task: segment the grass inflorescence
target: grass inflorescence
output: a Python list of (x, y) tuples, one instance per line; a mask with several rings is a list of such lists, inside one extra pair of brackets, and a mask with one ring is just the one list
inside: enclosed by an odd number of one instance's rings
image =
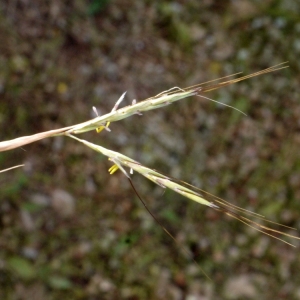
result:
[[(294, 229), (289, 227), (267, 220), (262, 216), (234, 205), (220, 198), (216, 197), (181, 180), (173, 178), (158, 171), (145, 166), (139, 162), (118, 152), (100, 146), (79, 138), (74, 135), (89, 131), (96, 130), (98, 133), (105, 129), (110, 131), (109, 127), (111, 123), (124, 119), (136, 114), (141, 114), (146, 111), (161, 108), (180, 100), (192, 96), (196, 96), (213, 101), (215, 101), (202, 95), (204, 93), (260, 75), (276, 71), (287, 67), (287, 63), (283, 63), (252, 74), (235, 78), (231, 77), (241, 74), (239, 73), (204, 83), (199, 84), (186, 88), (175, 87), (140, 102), (133, 100), (131, 105), (120, 108), (118, 108), (125, 96), (125, 92), (118, 100), (110, 113), (100, 116), (82, 123), (67, 127), (18, 138), (8, 141), (0, 142), (0, 152), (16, 148), (45, 138), (57, 136), (67, 136), (100, 153), (108, 158), (113, 164), (109, 171), (110, 175), (119, 170), (127, 177), (137, 195), (147, 210), (162, 227), (171, 238), (176, 242), (176, 240), (160, 222), (149, 210), (133, 184), (131, 176), (134, 171), (140, 174), (164, 189), (168, 188), (185, 197), (198, 203), (225, 214), (256, 230), (281, 241), (289, 245), (294, 246), (281, 237), (284, 236), (295, 239), (299, 239), (299, 237), (285, 232), (280, 229), (276, 229), (270, 226), (265, 225), (265, 223), (271, 223), (272, 225), (285, 227), (287, 229)], [(21, 166), (16, 166), (2, 171), (3, 172)]]

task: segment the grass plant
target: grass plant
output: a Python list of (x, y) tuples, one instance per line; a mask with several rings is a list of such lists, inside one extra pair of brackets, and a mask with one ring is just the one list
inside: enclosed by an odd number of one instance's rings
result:
[[(131, 105), (121, 108), (119, 106), (125, 96), (125, 92), (118, 100), (110, 113), (104, 115), (76, 125), (17, 138), (9, 141), (0, 142), (0, 152), (10, 150), (46, 138), (57, 136), (64, 136), (69, 137), (98, 152), (107, 157), (113, 164), (109, 171), (111, 175), (119, 169), (128, 179), (137, 195), (148, 211), (170, 236), (176, 242), (175, 238), (161, 224), (149, 210), (135, 188), (131, 179), (131, 174), (135, 171), (153, 182), (163, 188), (169, 188), (185, 197), (198, 203), (223, 213), (258, 231), (281, 241), (293, 247), (293, 245), (282, 238), (283, 236), (296, 239), (300, 238), (277, 228), (281, 226), (288, 230), (293, 229), (289, 227), (267, 220), (261, 215), (249, 211), (234, 205), (220, 198), (216, 197), (181, 180), (165, 175), (158, 171), (145, 166), (139, 162), (118, 152), (110, 150), (77, 137), (75, 135), (89, 131), (95, 130), (100, 133), (104, 129), (110, 131), (109, 126), (112, 122), (116, 122), (129, 117), (135, 114), (141, 114), (146, 111), (161, 108), (188, 97), (195, 96), (214, 101), (202, 95), (204, 93), (260, 75), (276, 71), (287, 67), (287, 63), (283, 63), (249, 75), (232, 78), (236, 74), (221, 78), (217, 81), (215, 80), (185, 88), (174, 87), (157, 95), (140, 102), (133, 101)], [(19, 165), (2, 171), (3, 172), (23, 165)], [(272, 224), (267, 226), (265, 223)]]

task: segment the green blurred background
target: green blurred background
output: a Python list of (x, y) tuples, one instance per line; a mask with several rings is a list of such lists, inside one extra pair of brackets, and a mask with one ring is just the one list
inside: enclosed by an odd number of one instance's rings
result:
[[(127, 90), (125, 105), (131, 104), (132, 99), (142, 100), (174, 86), (185, 87), (241, 71), (247, 74), (288, 60), (290, 68), (249, 80), (206, 95), (214, 99), (236, 107), (248, 114), (247, 118), (233, 110), (201, 98), (190, 98), (164, 108), (129, 118), (111, 125), (112, 132), (88, 133), (80, 137), (122, 153), (150, 167), (186, 181), (244, 208), (263, 214), (269, 219), (300, 229), (300, 162), (299, 156), (300, 136), (300, 62), (300, 2), (293, 0), (238, 1), (198, 0), (179, 1), (99, 0), (53, 1), (2, 0), (0, 6), (0, 141), (79, 123), (94, 117), (91, 106), (96, 106), (100, 115), (109, 112), (121, 94)], [(299, 248), (293, 248), (169, 191), (164, 191), (134, 173), (133, 181), (151, 210), (174, 235), (182, 247), (186, 247), (213, 281), (207, 280), (196, 265), (163, 231), (141, 205), (121, 171), (111, 177), (106, 170), (112, 165), (97, 153), (67, 138), (53, 138), (0, 154), (1, 169), (25, 162), (26, 167), (1, 174), (0, 227), (0, 299), (185, 299), (190, 300), (231, 299), (300, 299)]]

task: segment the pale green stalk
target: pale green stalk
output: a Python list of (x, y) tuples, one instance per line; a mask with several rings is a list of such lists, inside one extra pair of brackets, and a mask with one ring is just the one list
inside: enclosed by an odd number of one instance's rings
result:
[(10, 170), (24, 166), (24, 164), (20, 164), (22, 165), (18, 165), (2, 170), (0, 170), (0, 173), (2, 173)]
[[(74, 134), (82, 133), (84, 132), (97, 129), (98, 127), (103, 126), (107, 123), (114, 122), (131, 116), (135, 114), (140, 114), (141, 112), (156, 109), (168, 105), (185, 98), (196, 95), (212, 101), (217, 102), (222, 105), (230, 107), (242, 113), (241, 111), (228, 105), (203, 96), (202, 93), (214, 90), (253, 77), (286, 68), (286, 63), (282, 63), (277, 65), (255, 73), (244, 76), (215, 83), (211, 83), (215, 80), (193, 86), (183, 89), (176, 87), (140, 102), (138, 102), (120, 109), (114, 109), (109, 113), (80, 124), (73, 126), (65, 133)], [(124, 94), (121, 97), (123, 100)], [(230, 77), (227, 76), (223, 78)], [(221, 78), (217, 80), (223, 79)]]
[[(138, 162), (124, 155), (114, 151), (112, 151), (103, 147), (84, 140), (71, 135), (67, 135), (70, 137), (80, 142), (98, 152), (99, 152), (108, 157), (108, 159), (115, 163), (125, 175), (125, 176), (130, 177), (129, 173), (123, 168), (126, 167), (132, 169), (137, 172), (144, 176), (158, 185), (164, 188), (169, 188), (182, 195), (190, 199), (203, 205), (208, 206), (212, 208), (219, 208), (218, 206), (208, 201), (201, 197), (201, 195), (192, 190), (187, 188), (172, 181), (169, 177), (162, 174), (156, 171), (144, 166)], [(113, 168), (114, 172), (117, 168)]]
[(75, 134), (82, 133), (87, 131), (94, 130), (104, 124), (108, 122), (114, 122), (131, 116), (135, 114), (140, 114), (141, 112), (156, 109), (170, 104), (181, 99), (195, 95), (198, 93), (198, 88), (191, 91), (181, 91), (174, 94), (162, 94), (157, 98), (154, 97), (125, 107), (117, 110), (114, 110), (109, 113), (104, 115), (80, 124), (75, 126), (65, 133), (71, 133)]
[[(122, 154), (92, 143), (69, 134), (67, 135), (94, 150), (108, 157), (108, 159), (115, 164), (109, 169), (110, 174), (112, 174), (119, 169), (131, 180), (129, 175), (134, 170), (163, 188), (169, 188), (182, 195), (198, 203), (209, 207), (226, 214), (227, 215), (238, 220), (246, 225), (287, 244), (295, 247), (294, 245), (276, 236), (275, 234), (279, 234), (296, 239), (300, 239), (299, 237), (265, 226), (246, 217), (240, 214), (247, 214), (258, 219), (291, 229), (295, 229), (264, 219), (264, 217), (253, 212), (247, 211), (229, 203), (222, 199), (209, 194), (206, 192), (199, 193), (195, 191), (199, 189), (181, 181), (174, 179), (154, 170), (144, 166), (140, 163)], [(210, 201), (204, 198), (211, 198), (214, 200)], [(129, 173), (126, 171), (126, 167), (130, 169)], [(193, 190), (188, 188), (184, 185), (190, 186)], [(207, 195), (205, 197), (201, 194)], [(181, 182), (182, 184), (176, 183)]]
[[(280, 64), (252, 74), (232, 79), (220, 81), (233, 75), (228, 76), (193, 86), (183, 89), (177, 87), (172, 88), (146, 100), (138, 102), (133, 101), (132, 105), (127, 106), (123, 108), (117, 109), (119, 103), (123, 98), (125, 94), (122, 95), (111, 112), (102, 116), (99, 116), (91, 120), (78, 124), (63, 128), (57, 129), (35, 134), (30, 136), (26, 136), (7, 141), (0, 142), (0, 152), (9, 150), (46, 138), (68, 134), (77, 134), (93, 130), (101, 131), (103, 128), (107, 128), (110, 122), (114, 122), (148, 110), (156, 109), (170, 104), (182, 99), (195, 95), (209, 100), (217, 102), (217, 101), (203, 96), (202, 93), (210, 91), (260, 75), (286, 68), (286, 63)], [(218, 102), (221, 105), (228, 106), (242, 113), (241, 111), (224, 103)], [(217, 80), (221, 82), (211, 83)]]

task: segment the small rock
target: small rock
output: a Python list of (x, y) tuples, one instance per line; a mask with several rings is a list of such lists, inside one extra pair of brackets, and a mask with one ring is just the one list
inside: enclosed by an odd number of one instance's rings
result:
[(246, 274), (238, 276), (228, 279), (228, 280), (224, 288), (224, 295), (225, 295), (227, 299), (242, 299), (246, 298), (255, 299), (259, 299), (258, 294), (263, 286), (265, 282), (265, 278), (264, 277), (260, 275), (250, 274)]
[(23, 256), (29, 259), (35, 260), (38, 256), (39, 252), (34, 248), (30, 247), (23, 247), (22, 252)]
[(22, 227), (27, 231), (31, 231), (35, 229), (35, 224), (29, 212), (24, 210), (21, 210), (20, 214), (21, 216)]
[(33, 203), (44, 207), (49, 205), (50, 201), (49, 197), (43, 194), (39, 193), (34, 193), (36, 194), (32, 194), (30, 198), (30, 201)]
[(51, 201), (51, 205), (54, 210), (61, 216), (65, 218), (71, 217), (74, 214), (75, 210), (75, 200), (73, 196), (67, 192), (63, 190), (59, 189), (57, 189), (53, 191)]

